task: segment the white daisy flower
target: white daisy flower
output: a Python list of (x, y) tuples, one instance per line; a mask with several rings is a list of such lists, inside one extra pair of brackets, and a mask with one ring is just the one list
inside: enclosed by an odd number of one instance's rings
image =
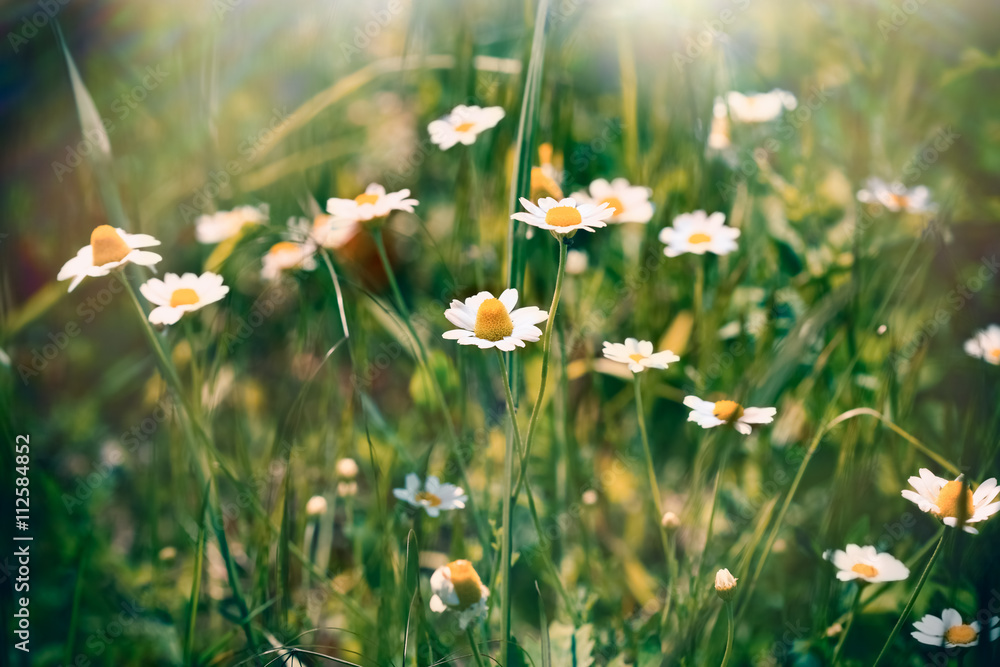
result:
[[(931, 614), (924, 615), (922, 619), (913, 623), (915, 630), (910, 635), (922, 643), (934, 646), (943, 646), (947, 648), (960, 647), (969, 647), (978, 645), (981, 628), (979, 621), (973, 621), (967, 624), (963, 623), (961, 614), (951, 607), (943, 610), (940, 618)], [(1000, 621), (1000, 617), (992, 616), (990, 620), (990, 641), (996, 641), (1000, 634), (1000, 627), (996, 627)]]
[(965, 352), (972, 357), (979, 358), (993, 365), (1000, 365), (1000, 325), (992, 324), (987, 327), (976, 332), (973, 337), (965, 342), (964, 347)]
[(57, 280), (61, 281), (72, 278), (68, 291), (72, 292), (85, 277), (98, 277), (107, 275), (114, 269), (129, 263), (145, 266), (153, 266), (162, 259), (161, 255), (140, 249), (160, 245), (160, 241), (148, 234), (130, 234), (119, 228), (115, 228), (108, 225), (100, 225), (93, 230), (90, 243), (79, 250), (76, 256), (65, 263), (57, 275)]
[(604, 179), (596, 179), (590, 185), (587, 192), (578, 192), (571, 195), (574, 200), (583, 204), (598, 205), (604, 203), (613, 210), (612, 216), (606, 219), (608, 223), (647, 223), (653, 217), (653, 207), (649, 199), (652, 193), (650, 188), (631, 185), (626, 178), (617, 178), (610, 182)]
[(731, 145), (731, 136), (727, 104), (720, 98), (716, 98), (713, 108), (713, 115), (707, 144), (709, 148), (716, 150), (723, 150), (727, 148)]
[(459, 105), (443, 118), (431, 122), (427, 127), (431, 142), (439, 146), (442, 150), (446, 150), (459, 143), (470, 145), (474, 143), (478, 135), (484, 131), (495, 127), (505, 115), (503, 107), (485, 107)]
[(606, 202), (599, 205), (585, 203), (579, 204), (572, 198), (557, 199), (545, 197), (538, 200), (537, 206), (524, 198), (520, 198), (520, 202), (527, 212), (512, 213), (511, 218), (554, 233), (571, 235), (581, 229), (591, 232), (606, 225), (605, 221), (614, 215), (614, 210)]
[(424, 508), (429, 516), (434, 517), (439, 516), (440, 512), (464, 508), (468, 497), (464, 492), (462, 488), (448, 483), (441, 483), (436, 476), (428, 476), (426, 482), (422, 487), (419, 477), (414, 473), (409, 473), (405, 479), (405, 487), (394, 489), (393, 493), (396, 498), (418, 508)]
[(236, 236), (248, 225), (259, 225), (268, 221), (268, 208), (266, 204), (259, 207), (244, 204), (230, 211), (223, 211), (199, 216), (195, 221), (196, 229), (196, 237), (199, 242), (205, 244), (215, 244)]
[(388, 194), (382, 185), (371, 183), (366, 189), (364, 193), (352, 199), (330, 198), (327, 203), (327, 211), (331, 216), (330, 225), (333, 230), (348, 226), (352, 223), (362, 222), (384, 217), (394, 210), (398, 210), (412, 213), (415, 205), (420, 203), (415, 199), (409, 198), (411, 190), (405, 189)]
[(211, 272), (205, 272), (199, 276), (193, 273), (186, 273), (181, 276), (173, 273), (167, 273), (162, 281), (155, 278), (149, 280), (140, 286), (140, 291), (146, 299), (157, 306), (149, 313), (149, 321), (154, 324), (170, 325), (176, 323), (185, 313), (195, 311), (220, 300), (229, 292), (229, 287), (224, 285), (222, 276)]
[(960, 477), (951, 481), (938, 477), (925, 468), (921, 468), (918, 476), (911, 476), (908, 481), (915, 491), (907, 489), (901, 492), (902, 496), (918, 505), (920, 510), (935, 515), (946, 525), (953, 527), (958, 526), (960, 502), (964, 498), (964, 531), (977, 535), (978, 530), (968, 524), (985, 521), (1000, 510), (1000, 501), (993, 502), (1000, 492), (996, 478), (989, 478), (969, 493)]
[(629, 369), (633, 373), (639, 373), (648, 368), (661, 369), (666, 369), (670, 363), (678, 362), (681, 358), (669, 350), (655, 352), (651, 341), (641, 341), (631, 337), (626, 339), (624, 344), (605, 341), (603, 345), (603, 355), (610, 360), (628, 365)]
[(909, 570), (903, 563), (887, 553), (878, 553), (874, 546), (860, 546), (853, 544), (848, 544), (845, 550), (827, 551), (823, 556), (838, 568), (837, 578), (841, 581), (849, 581), (858, 579), (871, 583), (905, 580), (909, 575)]
[(701, 255), (710, 252), (720, 255), (724, 255), (737, 249), (736, 239), (740, 236), (740, 230), (725, 225), (726, 215), (718, 211), (708, 216), (704, 210), (679, 215), (673, 221), (673, 226), (663, 228), (659, 233), (659, 240), (667, 246), (663, 253), (668, 257), (675, 257), (688, 252)]
[(776, 408), (772, 407), (765, 408), (753, 407), (745, 408), (731, 400), (723, 400), (715, 402), (706, 401), (692, 395), (684, 397), (684, 405), (692, 409), (687, 419), (706, 429), (725, 424), (732, 424), (737, 431), (748, 436), (752, 431), (751, 424), (764, 424), (771, 423), (776, 413)]
[(464, 303), (457, 299), (452, 301), (451, 306), (444, 314), (449, 321), (460, 328), (444, 332), (443, 338), (456, 341), (462, 345), (476, 345), (482, 349), (496, 348), (503, 351), (511, 351), (518, 347), (525, 347), (525, 341), (537, 343), (543, 332), (535, 325), (548, 319), (548, 313), (534, 306), (514, 309), (518, 299), (517, 289), (507, 289), (497, 299), (487, 290), (466, 299)]
[(464, 630), (471, 623), (486, 616), (488, 609), (487, 601), (490, 593), (489, 589), (484, 585), (471, 563), (466, 560), (457, 560), (437, 569), (431, 576), (430, 583), (433, 594), (429, 602), (430, 610), (440, 613), (450, 610), (459, 614), (459, 626)]
[(745, 94), (735, 91), (731, 91), (726, 94), (726, 102), (732, 119), (741, 123), (760, 123), (775, 120), (785, 109), (792, 110), (798, 105), (795, 96), (786, 91), (776, 89), (767, 93)]
[(931, 202), (929, 189), (925, 186), (919, 186), (909, 189), (899, 182), (888, 183), (878, 178), (870, 178), (866, 184), (866, 188), (859, 190), (856, 198), (863, 203), (879, 204), (892, 212), (904, 211), (910, 213), (921, 213), (933, 211), (937, 207)]
[(315, 270), (317, 264), (315, 259), (316, 245), (310, 234), (310, 221), (303, 219), (291, 218), (288, 222), (290, 233), (290, 238), (303, 240), (287, 240), (274, 244), (263, 258), (262, 279), (270, 281), (277, 280), (283, 271), (299, 269), (309, 271)]
[(314, 218), (310, 235), (316, 244), (325, 248), (332, 249), (342, 248), (355, 238), (362, 228), (360, 221), (356, 220), (342, 220), (335, 222), (333, 216), (326, 214), (320, 214)]
[(737, 584), (738, 579), (734, 577), (728, 569), (720, 569), (716, 573), (714, 586), (718, 596), (725, 601), (730, 601), (735, 597)]

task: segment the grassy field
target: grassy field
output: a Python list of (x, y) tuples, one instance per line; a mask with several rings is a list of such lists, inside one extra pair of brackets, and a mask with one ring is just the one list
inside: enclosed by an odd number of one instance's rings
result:
[(1000, 665), (990, 629), (1000, 613), (998, 454), (1000, 447), (1000, 8), (987, 1), (869, 0), (787, 3), (768, 0), (461, 2), (451, 0), (270, 3), (257, 0), (49, 2), (5, 7), (3, 228), (0, 234), (0, 384), (4, 482), (4, 665), (254, 665), (623, 667), (627, 665)]

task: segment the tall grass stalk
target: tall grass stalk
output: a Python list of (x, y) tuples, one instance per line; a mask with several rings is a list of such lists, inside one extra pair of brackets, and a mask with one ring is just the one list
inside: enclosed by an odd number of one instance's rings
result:
[[(645, 413), (642, 399), (641, 386), (641, 373), (633, 373), (636, 412), (647, 468), (653, 507), (655, 515), (653, 518), (659, 532), (665, 560), (669, 563), (671, 556), (668, 536), (662, 522), (662, 498), (658, 484), (656, 471), (653, 460), (645, 420)], [(668, 583), (671, 588), (676, 584), (673, 580)]]

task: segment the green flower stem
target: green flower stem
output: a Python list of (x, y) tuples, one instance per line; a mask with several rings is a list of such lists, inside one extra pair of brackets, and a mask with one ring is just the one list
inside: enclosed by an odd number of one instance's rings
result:
[(863, 589), (863, 585), (859, 584), (851, 606), (847, 621), (847, 625), (843, 630), (834, 651), (831, 663), (833, 665), (838, 664), (838, 660), (854, 621), (860, 609), (861, 594)]
[(902, 626), (905, 622), (914, 605), (917, 598), (928, 577), (939, 554), (947, 532), (942, 532), (933, 552), (904, 609), (872, 667), (877, 667), (885, 655)]
[[(660, 534), (663, 551), (668, 563), (671, 557), (671, 553), (666, 529), (662, 523), (661, 495), (658, 484), (647, 432), (641, 392), (640, 374), (633, 374), (633, 379), (635, 394), (635, 402), (642, 443), (646, 460), (650, 486), (655, 514), (654, 520)], [(675, 581), (670, 581), (669, 588), (673, 587)]]
[(559, 260), (556, 283), (545, 329), (543, 345), (543, 354), (539, 390), (529, 421), (528, 429), (525, 441), (525, 448), (521, 453), (521, 465), (517, 481), (514, 490), (514, 501), (516, 502), (521, 486), (526, 476), (531, 446), (538, 420), (542, 407), (546, 387), (553, 335), (554, 322), (561, 295), (562, 285), (564, 277), (567, 252), (567, 244), (563, 238), (559, 236)]
[(471, 648), (476, 665), (476, 667), (485, 667), (482, 656), (474, 636), (473, 627), (471, 623), (466, 629), (468, 641)]
[(515, 449), (522, 451), (519, 430), (516, 420), (516, 411), (511, 391), (508, 371), (503, 352), (497, 349), (497, 359), (502, 371), (502, 378), (512, 434), (506, 438), (503, 485), (504, 489), (502, 517), (502, 534), (501, 557), (499, 570), (502, 578), (501, 585), (501, 637), (504, 659), (501, 664), (508, 665), (510, 640), (511, 602), (511, 590), (512, 512), (512, 497), (511, 490), (513, 479), (513, 468)]
[(403, 297), (387, 255), (381, 229), (375, 228), (372, 233), (382, 266), (387, 277), (398, 309), (407, 330), (413, 340), (417, 353), (418, 361), (427, 377), (439, 406), (452, 443), (452, 455), (458, 466), (461, 479), (468, 496), (467, 506), (474, 518), (478, 535), (484, 551), (484, 555), (490, 552), (491, 544), (488, 531), (475, 507), (472, 492), (472, 488), (462, 456), (460, 440), (452, 422), (452, 417), (442, 390), (436, 376), (431, 369), (427, 352), (411, 321), (411, 316)]
[(721, 667), (726, 667), (731, 656), (734, 637), (734, 629), (735, 623), (732, 602), (727, 600), (725, 603), (728, 621), (727, 640), (725, 651), (721, 665)]

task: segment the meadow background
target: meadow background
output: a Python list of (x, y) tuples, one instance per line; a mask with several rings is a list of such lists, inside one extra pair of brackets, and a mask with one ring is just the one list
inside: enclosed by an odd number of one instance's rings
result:
[[(872, 665), (900, 615), (943, 527), (899, 494), (920, 466), (951, 477), (913, 438), (977, 482), (998, 473), (999, 369), (963, 353), (963, 341), (1000, 316), (996, 256), (1000, 246), (1000, 10), (986, 1), (674, 2), (501, 1), (277, 2), (226, 0), (155, 3), (102, 1), (4, 4), (0, 332), (4, 477), (13, 480), (15, 434), (30, 433), (33, 544), (31, 657), (13, 649), (11, 560), (2, 569), (5, 656), (14, 665), (294, 664), (281, 647), (301, 647), (299, 665), (472, 664), (467, 635), (427, 606), (429, 572), (455, 557), (471, 559), (492, 591), (490, 621), (476, 628), (484, 660), (502, 660), (495, 570), (508, 413), (494, 356), (441, 339), (449, 301), (516, 284), (523, 304), (548, 308), (556, 279), (557, 243), (546, 233), (510, 235), (513, 194), (525, 194), (540, 144), (550, 144), (567, 193), (618, 175), (652, 189), (655, 215), (648, 225), (616, 225), (569, 241), (588, 255), (588, 269), (566, 277), (554, 331), (548, 387), (528, 469), (541, 532), (522, 493), (514, 510), (513, 665), (711, 665), (722, 661), (727, 619), (711, 583), (722, 566), (739, 577), (732, 665), (830, 665), (857, 588), (838, 582), (822, 552), (851, 542), (876, 545), (910, 565), (909, 581), (868, 588), (838, 663)], [(131, 301), (112, 278), (90, 278), (71, 294), (54, 276), (106, 221), (161, 239), (159, 271), (202, 271), (213, 249), (194, 240), (194, 217), (204, 212), (266, 202), (271, 223), (238, 243), (220, 268), (231, 294), (160, 337), (211, 434), (212, 452), (199, 444), (162, 377)], [(334, 256), (350, 338), (325, 264), (270, 285), (260, 279), (261, 258), (292, 216), (312, 217), (329, 197), (355, 197), (370, 181), (414, 192), (417, 213), (393, 215), (384, 233), (410, 320), (428, 353), (423, 364), (371, 244)], [(967, 615), (1000, 606), (999, 531), (993, 520), (976, 537), (952, 530), (883, 665), (998, 664), (993, 644), (950, 654), (912, 640), (909, 621), (950, 606)], [(681, 518), (670, 538), (677, 562), (665, 562), (650, 497), (630, 374), (601, 359), (601, 342), (645, 338), (682, 356), (680, 362), (642, 375), (646, 419), (664, 508)], [(680, 213), (722, 210), (742, 234), (732, 255), (666, 259), (656, 233)], [(732, 127), (731, 147), (706, 147), (716, 96), (773, 89), (792, 91), (799, 105), (771, 123)], [(776, 421), (748, 436), (687, 423), (686, 394), (730, 396), (778, 410)], [(409, 471), (458, 483), (466, 467), (473, 508), (430, 519), (392, 498)], [(471, 146), (442, 151), (428, 141), (427, 124), (461, 103), (503, 106), (507, 117)], [(867, 211), (854, 195), (872, 175), (930, 187), (938, 211), (924, 216)], [(522, 430), (537, 392), (543, 347), (539, 342), (512, 356)], [(213, 526), (196, 470), (207, 459), (222, 522)], [(348, 456), (359, 463), (354, 488), (338, 477), (336, 462)], [(831, 419), (856, 408), (875, 409), (896, 427), (861, 414), (828, 428)], [(451, 440), (429, 374), (440, 385), (459, 446)], [(110, 154), (87, 131), (96, 120), (105, 126)], [(318, 519), (305, 506), (316, 494), (329, 502)], [(124, 274), (138, 284), (146, 271), (132, 266)]]

